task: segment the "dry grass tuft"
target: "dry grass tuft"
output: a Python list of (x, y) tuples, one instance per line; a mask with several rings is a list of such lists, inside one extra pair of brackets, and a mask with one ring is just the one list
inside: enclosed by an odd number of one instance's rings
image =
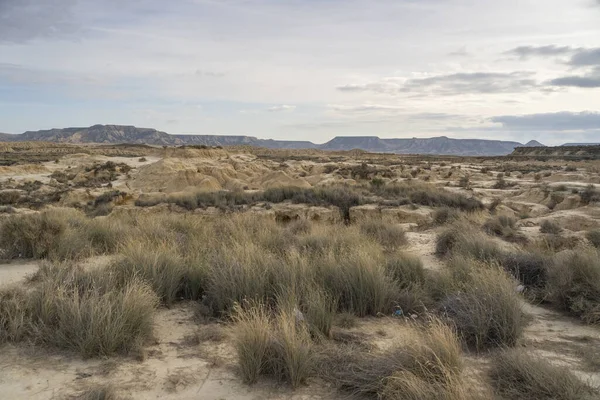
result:
[(250, 384), (255, 383), (263, 372), (266, 366), (266, 358), (270, 343), (271, 331), (271, 318), (267, 309), (264, 305), (258, 304), (254, 305), (247, 305), (246, 309), (242, 309), (238, 304), (234, 311), (233, 318), (236, 324), (235, 329), (235, 344), (240, 372), (245, 383)]
[(454, 323), (459, 334), (466, 344), (478, 351), (493, 347), (514, 346), (522, 335), (525, 325), (525, 317), (519, 297), (515, 290), (516, 284), (505, 272), (497, 268), (480, 264), (463, 257), (455, 257), (449, 264), (451, 277), (449, 279), (451, 283), (447, 296), (441, 305), (441, 312)]
[(586, 232), (586, 237), (593, 246), (599, 249), (600, 249), (600, 229), (595, 229), (597, 230), (593, 230)]
[(577, 251), (570, 251), (558, 254), (549, 270), (548, 283), (549, 299), (559, 308), (570, 312), (579, 317), (586, 323), (595, 324), (600, 323), (600, 253), (594, 249), (581, 249)]
[(558, 235), (562, 232), (562, 228), (557, 222), (548, 220), (544, 220), (540, 225), (540, 231), (541, 233)]
[(489, 374), (495, 391), (504, 398), (518, 399), (533, 398), (543, 400), (588, 400), (597, 399), (600, 394), (596, 389), (581, 381), (567, 368), (556, 366), (545, 360), (531, 356), (521, 349), (502, 351), (495, 356)]
[(1, 340), (8, 341), (30, 340), (44, 345), (76, 351), (86, 357), (110, 355), (116, 353), (126, 354), (137, 351), (152, 335), (153, 316), (157, 301), (155, 294), (149, 287), (133, 279), (121, 288), (102, 270), (86, 271), (66, 265), (47, 265), (42, 267), (32, 282), (34, 286), (26, 292), (22, 290), (11, 290), (2, 292), (0, 307), (0, 322), (3, 328)]
[(522, 233), (518, 232), (516, 224), (516, 219), (507, 216), (501, 215), (492, 218), (486, 221), (483, 226), (484, 230), (489, 234), (494, 235), (500, 237), (505, 240), (511, 242), (522, 242), (526, 241), (526, 237)]
[(112, 386), (107, 384), (103, 385), (95, 385), (87, 389), (86, 389), (74, 396), (70, 397), (70, 399), (75, 400), (117, 400), (122, 399), (116, 393)]
[(234, 316), (235, 326), (235, 340), (241, 374), (245, 382), (251, 384), (256, 382), (260, 375), (270, 375), (287, 382), (294, 388), (305, 382), (313, 369), (313, 356), (311, 336), (307, 325), (299, 319), (295, 308), (282, 307), (275, 315), (261, 303), (249, 304), (243, 309), (236, 304)]
[(366, 236), (371, 238), (382, 245), (387, 249), (394, 249), (398, 247), (406, 245), (408, 242), (404, 231), (399, 225), (381, 220), (371, 220), (360, 223), (360, 231)]
[(460, 342), (451, 328), (436, 319), (424, 327), (413, 326), (407, 333), (407, 337), (404, 343), (382, 353), (374, 353), (350, 346), (328, 348), (319, 355), (320, 375), (336, 385), (339, 389), (354, 395), (369, 398), (394, 399), (415, 399), (428, 398), (456, 400), (468, 398), (461, 377), (462, 363)]

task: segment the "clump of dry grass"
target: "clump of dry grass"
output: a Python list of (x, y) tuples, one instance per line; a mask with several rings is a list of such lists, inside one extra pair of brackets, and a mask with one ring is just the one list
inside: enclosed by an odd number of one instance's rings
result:
[(67, 230), (67, 224), (64, 218), (59, 214), (55, 212), (46, 212), (37, 214), (16, 215), (2, 220), (0, 224), (0, 247), (3, 251), (6, 258), (42, 258), (47, 257), (56, 246), (59, 238)]
[(294, 309), (283, 306), (275, 317), (271, 337), (268, 354), (267, 363), (269, 372), (281, 380), (289, 383), (294, 389), (305, 382), (312, 372), (313, 368), (313, 356), (312, 343), (309, 330), (307, 325), (298, 320), (297, 314)]
[(0, 343), (11, 342), (17, 342), (23, 340), (26, 336), (28, 332), (30, 319), (29, 312), (27, 305), (27, 294), (24, 288), (18, 287), (8, 287), (0, 290)]
[(343, 312), (337, 314), (334, 320), (335, 325), (346, 329), (354, 328), (356, 326), (357, 322), (357, 317), (353, 314), (347, 312)]
[(133, 235), (132, 229), (115, 219), (88, 219), (80, 212), (73, 209), (54, 208), (49, 210), (34, 214), (14, 215), (0, 222), (0, 250), (5, 258), (28, 258), (62, 260), (72, 260), (90, 256), (95, 253), (112, 253), (116, 251), (119, 245)]
[(495, 242), (479, 233), (471, 226), (464, 223), (458, 223), (447, 228), (439, 234), (436, 240), (436, 253), (440, 256), (446, 256), (454, 254), (458, 254), (467, 255), (478, 260), (489, 262), (496, 262), (502, 258), (504, 253)]
[(338, 306), (337, 299), (322, 289), (316, 286), (306, 290), (303, 299), (302, 311), (308, 323), (312, 336), (323, 336), (329, 339)]
[(595, 229), (597, 230), (591, 230), (586, 233), (586, 237), (593, 246), (600, 249), (600, 229)]
[(549, 220), (544, 220), (540, 225), (540, 231), (541, 233), (558, 235), (562, 232), (562, 228), (557, 222)]
[(442, 207), (435, 210), (432, 215), (433, 220), (435, 224), (441, 225), (455, 221), (460, 218), (460, 213), (455, 209), (448, 207)]
[(235, 330), (235, 340), (239, 366), (244, 382), (251, 384), (256, 382), (260, 375), (270, 375), (287, 382), (294, 388), (305, 382), (313, 368), (313, 358), (312, 343), (309, 330), (306, 324), (298, 319), (298, 315), (293, 308), (283, 307), (274, 315), (262, 304), (257, 303), (253, 304), (247, 304), (245, 308), (237, 305), (234, 312)]
[(543, 297), (547, 281), (548, 269), (552, 258), (540, 252), (529, 252), (523, 251), (513, 253), (506, 253), (502, 259), (501, 263), (505, 270), (522, 283), (528, 290), (528, 294), (534, 297)]
[(371, 238), (379, 243), (387, 249), (393, 249), (408, 244), (406, 234), (402, 228), (396, 224), (391, 223), (383, 220), (368, 220), (370, 221), (365, 221), (360, 224), (360, 229), (363, 234)]
[(549, 299), (559, 308), (570, 312), (579, 317), (586, 323), (595, 324), (600, 323), (600, 253), (594, 249), (581, 249), (576, 251), (570, 251), (556, 255), (554, 261), (549, 270), (548, 283)]
[(433, 320), (424, 327), (413, 326), (408, 330), (405, 342), (387, 350), (383, 353), (375, 353), (352, 347), (331, 347), (324, 350), (319, 356), (319, 374), (343, 391), (366, 398), (391, 399), (447, 399), (458, 400), (468, 398), (461, 377), (462, 366), (461, 345), (455, 333), (448, 326), (437, 320)]
[(522, 335), (525, 325), (525, 317), (519, 297), (515, 290), (516, 284), (506, 273), (498, 268), (479, 263), (464, 257), (455, 257), (449, 263), (451, 277), (447, 295), (441, 304), (441, 312), (454, 323), (459, 334), (466, 344), (478, 351), (492, 347), (514, 346)]
[(235, 344), (240, 372), (245, 383), (251, 384), (255, 383), (263, 372), (266, 366), (266, 358), (269, 347), (271, 331), (271, 318), (267, 309), (264, 305), (260, 304), (250, 305), (244, 310), (238, 305), (235, 310), (233, 317), (235, 324)]
[(104, 270), (85, 271), (67, 264), (59, 265), (46, 264), (32, 280), (33, 287), (28, 290), (2, 291), (0, 307), (0, 322), (2, 326), (2, 340), (11, 341), (30, 340), (37, 343), (76, 351), (85, 356), (104, 356), (116, 353), (125, 354), (139, 350), (140, 346), (151, 337), (154, 311), (157, 304), (157, 299), (153, 291), (147, 286), (135, 280), (120, 288)]
[(95, 385), (86, 389), (75, 395), (69, 398), (75, 400), (119, 400), (120, 398), (112, 386), (107, 384), (103, 385)]
[(596, 399), (600, 394), (596, 389), (578, 379), (568, 368), (556, 366), (545, 360), (531, 356), (520, 349), (499, 352), (494, 358), (489, 373), (495, 392), (504, 398), (533, 398), (543, 400), (577, 400)]
[(125, 285), (132, 280), (139, 279), (151, 286), (154, 291), (165, 304), (171, 304), (180, 296), (183, 289), (183, 282), (187, 269), (183, 259), (173, 248), (166, 243), (160, 246), (152, 247), (139, 242), (131, 242), (122, 250), (121, 257), (110, 266), (109, 270), (119, 285)]
[(491, 218), (484, 223), (483, 227), (485, 231), (489, 234), (494, 235), (500, 237), (505, 240), (512, 242), (521, 242), (526, 240), (525, 236), (520, 233), (517, 228), (516, 223), (516, 219), (504, 215), (501, 215)]

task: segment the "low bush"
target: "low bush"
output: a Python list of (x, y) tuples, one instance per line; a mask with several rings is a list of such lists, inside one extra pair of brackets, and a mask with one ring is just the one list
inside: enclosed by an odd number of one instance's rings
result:
[(524, 315), (519, 297), (515, 290), (516, 284), (502, 271), (494, 267), (487, 267), (473, 262), (465, 258), (459, 257), (452, 260), (449, 264), (453, 289), (441, 303), (441, 312), (454, 323), (459, 334), (466, 344), (478, 351), (494, 347), (514, 346), (523, 333), (525, 322)]
[(502, 259), (501, 264), (509, 273), (523, 284), (526, 288), (531, 289), (540, 290), (544, 289), (547, 282), (548, 267), (551, 261), (549, 257), (541, 253), (523, 252), (518, 252), (514, 253), (506, 253)]
[(590, 183), (580, 194), (582, 204), (586, 205), (595, 202), (599, 202), (600, 200), (600, 191), (596, 189), (594, 185)]
[(495, 392), (503, 398), (520, 399), (533, 398), (543, 400), (590, 400), (598, 398), (600, 394), (596, 389), (581, 381), (571, 372), (569, 368), (553, 365), (549, 361), (529, 355), (522, 349), (498, 352), (492, 361), (489, 373)]
[(586, 233), (586, 237), (593, 246), (600, 249), (600, 229), (595, 229), (597, 230), (591, 230)]
[(548, 285), (549, 299), (558, 307), (579, 317), (586, 323), (595, 324), (600, 323), (600, 254), (596, 249), (581, 250), (569, 251), (557, 254), (549, 270), (548, 279)]
[(459, 219), (460, 215), (458, 211), (449, 207), (443, 207), (435, 210), (432, 215), (433, 220), (435, 224), (441, 225), (455, 221)]
[(562, 228), (557, 222), (548, 220), (544, 220), (540, 225), (540, 231), (541, 233), (558, 235), (562, 232)]
[(484, 223), (483, 227), (485, 231), (489, 234), (497, 236), (511, 242), (521, 242), (526, 240), (525, 236), (520, 233), (516, 225), (516, 219), (503, 215), (502, 215), (491, 218)]

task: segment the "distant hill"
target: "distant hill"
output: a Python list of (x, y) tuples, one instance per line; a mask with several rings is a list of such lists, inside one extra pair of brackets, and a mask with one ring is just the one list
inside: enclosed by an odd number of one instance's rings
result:
[[(113, 144), (124, 143), (158, 145), (197, 145), (220, 146), (246, 145), (278, 149), (317, 149), (337, 151), (359, 149), (371, 152), (403, 154), (457, 155), (464, 156), (494, 156), (511, 154), (514, 149), (523, 145), (517, 142), (508, 141), (473, 139), (453, 139), (448, 137), (383, 139), (376, 136), (339, 136), (321, 145), (306, 141), (293, 141), (264, 139), (248, 136), (192, 135), (173, 135), (154, 129), (115, 125), (95, 125), (90, 127), (55, 129), (26, 132), (18, 135), (0, 134), (0, 141), (42, 141), (77, 144), (88, 143)], [(539, 142), (531, 141), (526, 146), (543, 146)]]
[(521, 147), (546, 147), (546, 146), (539, 142), (535, 140), (531, 140)]
[(578, 146), (595, 146), (600, 145), (600, 143), (566, 143), (560, 146), (562, 147), (571, 146), (569, 147)]
[(519, 147), (515, 149), (511, 156), (520, 158), (547, 159), (583, 160), (596, 160), (600, 159), (600, 145), (585, 145), (565, 145), (553, 147), (540, 146), (534, 147)]

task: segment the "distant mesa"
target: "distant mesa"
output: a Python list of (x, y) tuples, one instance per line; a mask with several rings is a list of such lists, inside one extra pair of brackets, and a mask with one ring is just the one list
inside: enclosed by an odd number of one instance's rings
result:
[[(0, 134), (0, 141), (40, 141), (77, 144), (89, 143), (108, 144), (118, 144), (123, 143), (157, 145), (191, 145), (228, 146), (245, 145), (277, 149), (316, 149), (336, 151), (360, 149), (365, 151), (382, 153), (471, 156), (498, 156), (510, 154), (516, 148), (525, 145), (511, 141), (472, 139), (454, 139), (443, 136), (430, 138), (380, 138), (376, 136), (338, 136), (323, 144), (317, 144), (307, 141), (260, 139), (250, 136), (190, 135), (174, 135), (153, 129), (118, 125), (95, 125), (90, 127), (78, 127), (33, 131), (28, 131), (22, 134)], [(524, 146), (533, 147), (544, 146), (536, 141), (530, 141)]]

